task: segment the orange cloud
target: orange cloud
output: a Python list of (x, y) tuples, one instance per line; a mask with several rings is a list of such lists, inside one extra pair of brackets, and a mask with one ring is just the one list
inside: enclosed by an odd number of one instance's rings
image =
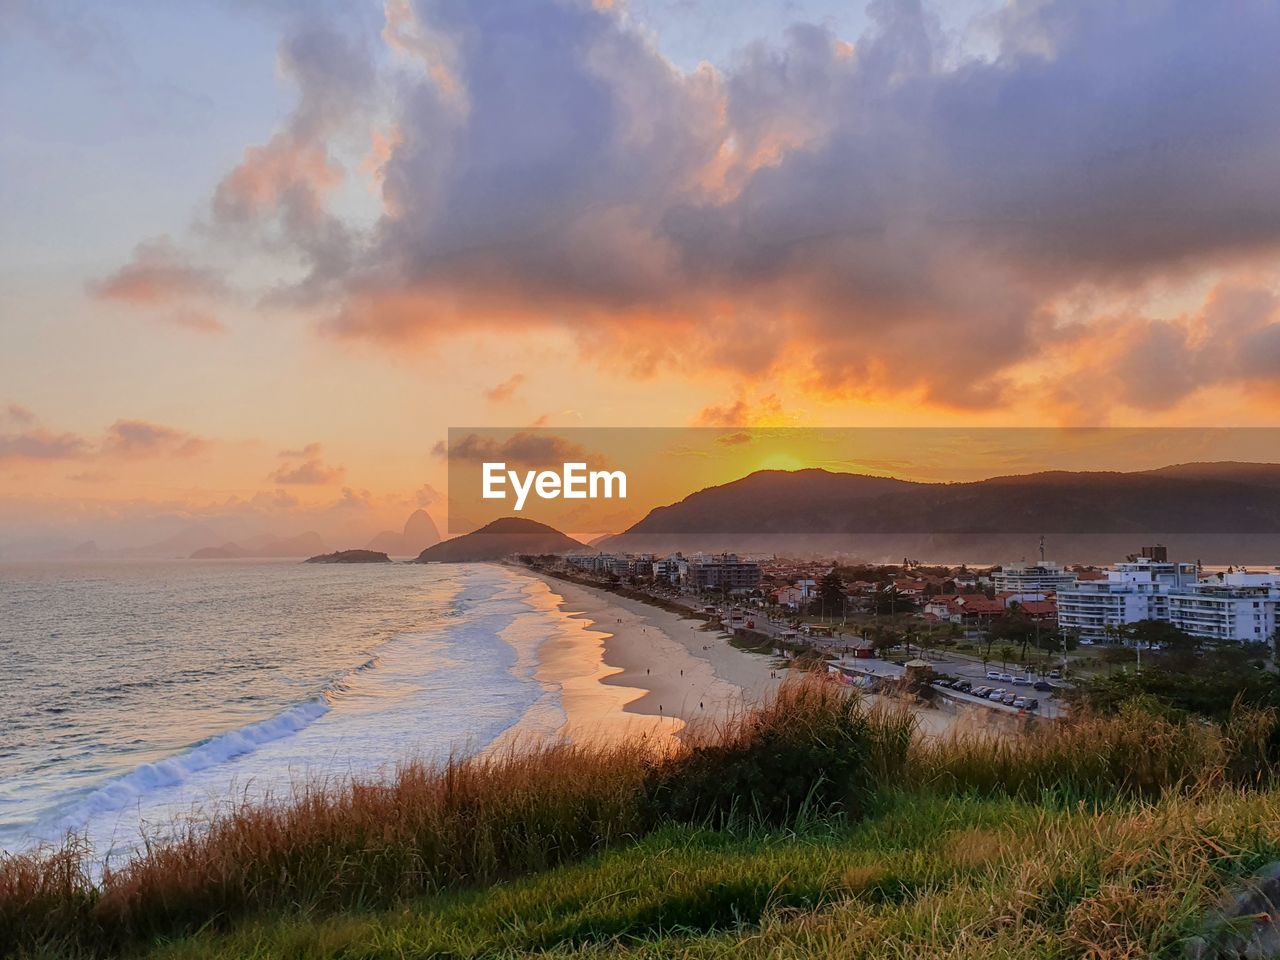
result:
[(90, 445), (84, 438), (72, 433), (57, 434), (38, 428), (11, 434), (0, 434), (0, 461), (11, 460), (61, 460), (82, 458), (90, 452)]
[(548, 434), (533, 434), (521, 431), (501, 439), (470, 433), (450, 443), (442, 441), (435, 444), (432, 450), (434, 456), (453, 460), (459, 463), (473, 463), (502, 461), (510, 463), (530, 465), (543, 465), (568, 461), (585, 461), (592, 459), (581, 446), (560, 436)]
[(201, 453), (207, 445), (203, 439), (175, 428), (138, 420), (117, 420), (108, 430), (101, 449), (105, 455), (127, 458), (143, 458), (160, 456), (191, 457)]
[(35, 423), (35, 414), (28, 408), (16, 403), (9, 403), (6, 408), (6, 416), (12, 421), (21, 425), (28, 425)]
[(513, 398), (517, 390), (525, 382), (525, 375), (517, 373), (486, 391), (485, 396), (490, 402), (499, 403), (509, 401)]
[(133, 459), (141, 459), (161, 456), (187, 458), (202, 452), (207, 444), (203, 439), (175, 428), (138, 420), (118, 420), (108, 428), (101, 441), (96, 444), (80, 434), (48, 430), (39, 424), (34, 414), (25, 407), (10, 404), (6, 418), (21, 425), (22, 429), (8, 433), (0, 433), (0, 460), (88, 460), (99, 456)]
[[(703, 409), (695, 419), (695, 425), (702, 426), (732, 427), (751, 426), (778, 425), (785, 422), (781, 402), (775, 394), (769, 394), (752, 403), (740, 396), (733, 404), (726, 406), (711, 405)], [(745, 434), (735, 434), (736, 438)]]
[(345, 473), (345, 468), (337, 465), (328, 465), (321, 459), (321, 444), (311, 443), (299, 450), (287, 450), (280, 453), (281, 458), (291, 462), (282, 465), (267, 478), (275, 482), (288, 485), (306, 485), (319, 486), (334, 483), (341, 479)]
[(153, 241), (141, 243), (136, 247), (131, 261), (106, 277), (88, 284), (87, 291), (98, 301), (119, 303), (156, 310), (161, 319), (171, 324), (200, 332), (215, 333), (223, 331), (224, 327), (208, 309), (191, 306), (192, 302), (210, 302), (224, 299), (229, 292), (221, 272), (195, 265), (166, 236)]
[(309, 218), (318, 219), (323, 209), (322, 197), (342, 183), (344, 175), (342, 166), (329, 157), (327, 149), (322, 143), (300, 141), (291, 134), (281, 132), (264, 145), (247, 147), (241, 162), (217, 187), (213, 201), (215, 212), (220, 218), (233, 221), (247, 220), (272, 213), (285, 196), (291, 193), (298, 199), (297, 209)]

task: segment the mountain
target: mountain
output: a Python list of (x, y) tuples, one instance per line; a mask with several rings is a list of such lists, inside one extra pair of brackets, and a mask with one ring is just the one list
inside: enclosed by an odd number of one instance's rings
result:
[(1113, 560), (1149, 542), (1165, 542), (1183, 558), (1219, 562), (1278, 562), (1280, 551), (1280, 463), (1194, 463), (1129, 473), (1053, 471), (959, 483), (921, 483), (820, 470), (762, 471), (727, 484), (701, 490), (670, 506), (656, 508), (625, 532), (600, 545), (614, 550), (715, 549), (795, 551), (798, 545), (811, 545), (815, 552), (857, 554), (867, 559), (913, 557), (998, 561), (1034, 554), (1041, 534), (1053, 536), (1053, 555), (1074, 561)]
[(188, 555), (192, 559), (292, 558), (304, 558), (324, 553), (325, 543), (318, 533), (310, 531), (293, 537), (281, 538), (268, 535), (261, 535), (246, 539), (243, 543), (230, 542), (217, 546), (206, 546), (193, 551)]
[(161, 540), (140, 546), (124, 548), (118, 552), (120, 556), (142, 558), (167, 558), (186, 557), (192, 552), (210, 543), (217, 534), (213, 527), (205, 524), (191, 524)]
[(311, 564), (342, 564), (365, 563), (388, 563), (392, 562), (386, 553), (367, 550), (355, 549), (335, 552), (310, 557), (303, 562)]
[(425, 549), (440, 542), (440, 535), (435, 523), (425, 510), (419, 509), (413, 512), (405, 522), (402, 532), (388, 531), (379, 532), (369, 543), (366, 549), (381, 552), (394, 556), (416, 556)]
[(841, 529), (852, 512), (869, 500), (929, 485), (894, 479), (828, 471), (821, 468), (792, 471), (763, 470), (726, 484), (701, 490), (674, 504), (654, 509), (624, 534), (830, 532)]
[(522, 518), (506, 517), (492, 522), (473, 532), (441, 542), (422, 551), (416, 562), (475, 562), (495, 560), (514, 554), (552, 554), (583, 550), (583, 544), (544, 524)]
[(56, 559), (92, 559), (101, 555), (95, 541), (78, 542), (70, 538), (57, 536), (33, 536), (6, 542), (0, 546), (0, 559), (18, 559), (33, 560)]

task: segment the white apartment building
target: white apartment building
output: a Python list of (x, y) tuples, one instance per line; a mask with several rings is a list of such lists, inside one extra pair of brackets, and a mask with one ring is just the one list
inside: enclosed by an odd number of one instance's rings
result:
[(1280, 622), (1280, 574), (1233, 571), (1200, 580), (1194, 564), (1169, 562), (1162, 548), (1149, 548), (1144, 556), (1133, 557), (1107, 571), (1107, 580), (1081, 582), (1057, 595), (1059, 627), (1091, 640), (1110, 639), (1109, 630), (1146, 619), (1168, 622), (1189, 635), (1211, 640), (1239, 642), (1270, 642)]
[(992, 584), (997, 592), (1009, 591), (1014, 593), (1041, 594), (1069, 589), (1076, 584), (1076, 575), (1053, 562), (1040, 561), (1036, 563), (1021, 562), (1005, 564), (1001, 570), (992, 572), (991, 576)]
[(661, 580), (674, 584), (682, 584), (686, 579), (688, 572), (688, 561), (679, 553), (661, 559), (653, 560), (653, 576), (656, 581)]
[(609, 554), (600, 553), (598, 554), (579, 554), (566, 556), (565, 561), (569, 564), (583, 570), (595, 573), (614, 573), (620, 576), (627, 574), (628, 564), (627, 558)]
[(1243, 642), (1268, 642), (1275, 634), (1277, 623), (1277, 610), (1280, 606), (1280, 582), (1274, 573), (1231, 572), (1202, 581), (1189, 588), (1171, 591), (1168, 597), (1168, 618), (1171, 623), (1188, 634), (1209, 639)]
[(1192, 589), (1198, 580), (1195, 565), (1142, 556), (1133, 557), (1107, 571), (1107, 580), (1082, 581), (1057, 593), (1059, 627), (1091, 641), (1109, 639), (1109, 629), (1147, 619), (1170, 620), (1170, 592)]

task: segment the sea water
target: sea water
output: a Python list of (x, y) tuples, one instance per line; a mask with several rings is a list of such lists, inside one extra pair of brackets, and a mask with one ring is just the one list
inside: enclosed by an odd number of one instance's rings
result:
[(553, 735), (565, 721), (556, 686), (536, 679), (538, 648), (564, 624), (539, 581), (496, 565), (306, 565), (295, 562), (177, 561), (0, 563), (0, 851), (59, 841), (69, 830), (88, 837), (100, 858), (129, 852), (145, 832), (160, 836), (177, 818), (206, 816), (228, 802), (284, 798), (301, 782), (387, 775), (399, 762), (480, 750), (504, 734)]

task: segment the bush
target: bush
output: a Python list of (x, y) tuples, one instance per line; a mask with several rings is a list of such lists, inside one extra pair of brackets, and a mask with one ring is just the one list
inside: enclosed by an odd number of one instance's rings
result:
[(251, 914), (385, 906), (435, 891), (487, 885), (578, 859), (656, 829), (667, 821), (757, 812), (770, 823), (784, 824), (808, 809), (861, 811), (873, 786), (867, 762), (883, 766), (902, 759), (910, 734), (872, 748), (874, 725), (855, 700), (828, 682), (813, 680), (785, 685), (774, 702), (680, 746), (658, 748), (644, 741), (609, 746), (557, 743), (484, 757), (455, 758), (440, 766), (406, 765), (391, 781), (313, 784), (288, 804), (243, 805), (202, 824), (192, 824), (169, 841), (148, 844), (136, 857), (93, 882), (91, 851), (74, 837), (61, 849), (20, 856), (0, 855), (0, 956), (53, 943), (58, 952), (115, 953), (138, 943), (206, 927), (222, 927)]
[(682, 822), (721, 825), (744, 819), (770, 825), (782, 825), (806, 812), (829, 813), (838, 811), (856, 818), (863, 813), (873, 789), (869, 762), (872, 754), (872, 724), (859, 702), (828, 682), (816, 682), (785, 688), (773, 703), (746, 716), (742, 721), (702, 742), (694, 742), (686, 754), (654, 767), (646, 781), (646, 799), (655, 817)]
[(1169, 793), (1229, 784), (1254, 785), (1270, 781), (1275, 773), (1272, 745), (1277, 719), (1274, 711), (1239, 707), (1227, 723), (1220, 725), (1152, 710), (1140, 701), (1125, 704), (1115, 716), (1085, 716), (1073, 721), (1041, 725), (1016, 738), (966, 735), (915, 744), (908, 767), (915, 784), (943, 791), (973, 791), (1035, 799), (1050, 793), (1066, 801), (1100, 801), (1115, 798), (1153, 799)]

